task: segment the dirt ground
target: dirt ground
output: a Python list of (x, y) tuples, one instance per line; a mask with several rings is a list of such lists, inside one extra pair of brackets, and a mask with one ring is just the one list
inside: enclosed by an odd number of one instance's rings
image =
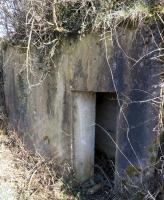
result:
[(62, 178), (58, 178), (54, 170), (54, 165), (50, 162), (45, 161), (44, 158), (39, 155), (34, 155), (26, 149), (14, 132), (9, 136), (4, 135), (2, 130), (0, 132), (0, 200), (48, 200), (46, 199), (53, 200), (74, 200), (78, 199), (70, 194), (66, 194), (66, 191), (62, 189), (64, 185)]

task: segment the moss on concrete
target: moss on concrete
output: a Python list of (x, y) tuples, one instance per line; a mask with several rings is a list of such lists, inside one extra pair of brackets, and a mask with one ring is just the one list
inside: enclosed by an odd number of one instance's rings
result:
[(139, 175), (141, 170), (136, 166), (135, 167), (130, 165), (126, 168), (125, 174), (132, 178), (133, 177), (135, 177)]

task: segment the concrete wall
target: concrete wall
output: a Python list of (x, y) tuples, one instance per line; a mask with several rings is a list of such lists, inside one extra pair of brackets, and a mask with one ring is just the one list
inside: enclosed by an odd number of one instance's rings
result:
[[(4, 71), (6, 104), (9, 117), (12, 126), (22, 133), (25, 140), (33, 149), (44, 155), (50, 155), (61, 161), (68, 162), (73, 166), (73, 157), (74, 155), (72, 146), (73, 146), (74, 135), (72, 126), (73, 118), (73, 94), (77, 91), (90, 91), (94, 92), (101, 91), (112, 91), (114, 90), (110, 73), (105, 57), (105, 48), (103, 42), (99, 42), (99, 37), (95, 35), (88, 35), (81, 39), (73, 39), (65, 40), (60, 50), (60, 53), (56, 59), (54, 59), (54, 64), (49, 71), (47, 77), (43, 83), (29, 90), (27, 80), (27, 71), (25, 65), (26, 54), (21, 51), (18, 47), (9, 47), (5, 53)], [(47, 66), (44, 66), (44, 63), (39, 63), (40, 56), (37, 52), (33, 52), (31, 59), (31, 63), (33, 74), (29, 73), (29, 79), (32, 84), (38, 83), (39, 79), (43, 72), (47, 70)]]
[[(32, 54), (31, 61), (32, 70), (28, 78), (33, 84), (38, 83), (40, 76), (48, 70), (47, 77), (39, 86), (28, 89), (27, 70), (25, 63), (26, 54), (20, 51), (19, 47), (9, 47), (4, 53), (4, 77), (6, 105), (11, 125), (23, 134), (24, 140), (36, 151), (44, 155), (50, 155), (60, 162), (69, 162), (75, 169), (80, 181), (85, 174), (85, 180), (93, 174), (93, 165), (86, 169), (88, 163), (93, 163), (94, 156), (93, 149), (94, 137), (93, 133), (95, 129), (90, 127), (94, 117), (94, 107), (93, 96), (87, 93), (106, 92), (118, 92), (119, 113), (117, 131), (116, 166), (118, 173), (122, 174), (127, 167), (132, 163), (142, 168), (150, 164), (151, 153), (148, 150), (155, 142), (157, 134), (154, 130), (158, 123), (158, 108), (156, 108), (146, 99), (158, 97), (160, 88), (158, 86), (160, 77), (158, 75), (161, 70), (161, 63), (151, 59), (149, 57), (157, 54), (145, 55), (157, 48), (156, 43), (160, 44), (161, 40), (157, 28), (154, 24), (152, 27), (146, 28), (144, 27), (139, 30), (124, 30), (120, 29), (113, 40), (109, 36), (106, 42), (107, 46), (97, 35), (89, 34), (79, 39), (70, 39), (64, 40), (59, 52), (53, 60), (54, 64), (49, 69), (43, 62), (39, 62), (40, 56), (35, 50)], [(83, 139), (88, 141), (88, 147), (84, 152)], [(148, 35), (150, 28), (153, 32), (154, 36)], [(82, 165), (79, 160), (78, 154), (80, 153)], [(143, 34), (146, 39), (143, 40)], [(142, 56), (143, 58), (137, 62)], [(91, 133), (90, 137), (87, 133)], [(87, 153), (89, 157), (88, 161)]]
[[(151, 166), (155, 162), (157, 153), (155, 149), (158, 145), (157, 138), (159, 133), (158, 132), (159, 107), (153, 103), (153, 99), (158, 99), (158, 105), (160, 104), (160, 74), (162, 70), (163, 64), (162, 62), (156, 60), (155, 57), (161, 52), (157, 51), (153, 51), (158, 49), (156, 44), (161, 44), (161, 38), (157, 25), (152, 24), (148, 27), (143, 27), (138, 31), (131, 31), (123, 36), (121, 32), (115, 42), (120, 44), (115, 46), (115, 62), (117, 69), (113, 79), (117, 79), (116, 86), (118, 94), (118, 99), (120, 99), (120, 112), (118, 120), (117, 133), (117, 142), (119, 149), (117, 147), (116, 158), (116, 164), (119, 174), (122, 174), (127, 168), (132, 167), (140, 168), (142, 174), (146, 166)], [(121, 69), (123, 74), (128, 76), (118, 79)], [(121, 50), (124, 49), (124, 52)]]

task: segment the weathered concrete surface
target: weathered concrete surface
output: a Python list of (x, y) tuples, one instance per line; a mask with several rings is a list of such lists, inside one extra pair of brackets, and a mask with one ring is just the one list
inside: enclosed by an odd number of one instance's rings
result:
[[(35, 51), (30, 59), (33, 72), (33, 74), (29, 74), (30, 83), (34, 84), (37, 83), (43, 72), (47, 70), (49, 71), (47, 77), (43, 83), (36, 87), (34, 87), (30, 90), (28, 89), (27, 78), (27, 69), (25, 65), (26, 54), (22, 52), (19, 48), (8, 48), (5, 54), (4, 72), (6, 104), (10, 122), (13, 127), (23, 134), (24, 140), (27, 143), (36, 151), (37, 151), (43, 155), (50, 155), (61, 162), (68, 162), (71, 166), (75, 166), (74, 162), (77, 158), (75, 154), (74, 138), (79, 134), (77, 129), (73, 129), (73, 125), (74, 121), (73, 116), (74, 110), (74, 106), (73, 96), (76, 91), (97, 92), (101, 91), (106, 92), (113, 92), (114, 90), (110, 73), (105, 57), (106, 57), (104, 43), (99, 41), (99, 37), (94, 35), (87, 35), (85, 38), (68, 40), (64, 41), (59, 54), (54, 61), (54, 66), (52, 66), (50, 70), (39, 61), (40, 57)], [(90, 170), (90, 175), (88, 172), (86, 178), (92, 175), (94, 170)], [(92, 152), (92, 164), (94, 159), (94, 152)], [(87, 135), (87, 127), (84, 132), (84, 136)], [(86, 165), (84, 155), (82, 162)], [(95, 141), (92, 141), (92, 149)]]
[[(71, 69), (71, 65), (72, 67), (73, 77), (71, 78), (72, 80), (72, 90), (84, 91), (101, 92), (113, 92), (114, 90), (113, 84), (109, 67), (107, 64), (106, 58), (106, 54), (104, 42), (99, 42), (99, 37), (95, 37), (91, 34), (75, 44), (72, 49), (68, 48), (69, 54), (69, 59), (68, 57), (69, 62), (68, 65)], [(108, 50), (110, 55), (112, 55), (112, 44), (109, 38), (107, 45), (108, 43)], [(75, 56), (70, 56), (73, 55)]]
[[(34, 52), (31, 59), (32, 72), (28, 77), (33, 84), (38, 83), (40, 76), (48, 71), (47, 77), (43, 83), (38, 86), (28, 90), (27, 79), (27, 71), (24, 64), (26, 55), (18, 50), (20, 48), (8, 48), (5, 52), (4, 61), (4, 71), (5, 91), (6, 105), (10, 122), (19, 132), (24, 134), (24, 138), (35, 150), (44, 155), (47, 154), (55, 158), (60, 162), (67, 162), (74, 166), (78, 177), (79, 181), (89, 178), (93, 173), (93, 167), (92, 165), (94, 158), (93, 146), (94, 142), (94, 134), (90, 138), (88, 133), (94, 133), (94, 128), (87, 128), (92, 120), (93, 122), (95, 101), (92, 103), (85, 98), (86, 93), (107, 92), (117, 92), (120, 113), (116, 124), (116, 115), (112, 118), (115, 122), (112, 126), (117, 126), (116, 171), (122, 175), (129, 165), (129, 161), (138, 167), (143, 168), (150, 164), (152, 154), (148, 150), (155, 142), (157, 134), (154, 130), (158, 123), (158, 110), (148, 99), (158, 97), (159, 93), (159, 78), (158, 74), (160, 70), (161, 64), (149, 57), (157, 54), (148, 54), (156, 48), (155, 43), (160, 43), (160, 39), (159, 33), (153, 33), (157, 41), (153, 41), (153, 36), (147, 35), (149, 31), (144, 27), (139, 30), (119, 30), (117, 33), (118, 38), (113, 39), (113, 46), (109, 36), (106, 42), (107, 46), (104, 45), (104, 41), (100, 41), (98, 36), (90, 34), (81, 39), (68, 39), (64, 41), (61, 47), (60, 52), (54, 59), (54, 64), (50, 69), (41, 62), (39, 62), (40, 56), (37, 52)], [(90, 146), (84, 151), (83, 138)], [(108, 115), (104, 120), (112, 120)], [(101, 140), (100, 147), (105, 140)], [(144, 35), (146, 40), (143, 40), (142, 34)], [(151, 27), (153, 31), (158, 29)], [(110, 150), (111, 140), (108, 146)], [(83, 131), (79, 130), (82, 126)], [(89, 162), (91, 165), (87, 168)], [(111, 74), (112, 69), (113, 81)], [(103, 126), (107, 126), (106, 122)], [(89, 158), (88, 162), (87, 151)], [(112, 112), (119, 112), (113, 110)]]
[(95, 110), (96, 96), (94, 93), (86, 92), (74, 92), (73, 95), (74, 102), (73, 107), (74, 105), (73, 118), (73, 125), (74, 139), (73, 143), (74, 149), (74, 167), (77, 177), (77, 179), (81, 182), (85, 181), (85, 180), (94, 175), (94, 160), (95, 138)]
[[(128, 34), (118, 34), (117, 43), (115, 47), (115, 55), (114, 62), (116, 66), (116, 70), (113, 78), (116, 80), (116, 86), (118, 94), (118, 98), (120, 99), (120, 111), (117, 129), (117, 142), (119, 149), (117, 147), (116, 160), (116, 170), (121, 176), (128, 167), (132, 169), (134, 165), (137, 169), (141, 170), (141, 175), (146, 167), (151, 166), (155, 163), (157, 152), (156, 150), (157, 144), (159, 113), (160, 97), (160, 77), (159, 75), (162, 70), (163, 64), (154, 58), (160, 53), (156, 44), (161, 44), (160, 34), (156, 26), (154, 25), (148, 27), (143, 27), (138, 31), (132, 31)], [(124, 53), (120, 48), (120, 45), (124, 49)], [(120, 71), (122, 71), (122, 79), (120, 76)], [(156, 104), (153, 100), (157, 100)], [(126, 56), (130, 56), (130, 59)]]

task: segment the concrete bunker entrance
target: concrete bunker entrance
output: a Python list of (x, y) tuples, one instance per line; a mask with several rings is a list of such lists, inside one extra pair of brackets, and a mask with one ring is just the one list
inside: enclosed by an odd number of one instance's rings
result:
[(112, 175), (112, 172), (109, 172), (109, 171), (113, 165), (115, 160), (116, 147), (115, 143), (116, 139), (117, 119), (119, 108), (116, 93), (99, 92), (97, 93), (96, 94), (96, 104), (95, 133), (95, 165), (101, 166), (104, 172), (108, 174), (108, 175)]
[(117, 120), (119, 109), (118, 102), (116, 97), (116, 93), (102, 92), (96, 92), (98, 93), (90, 92), (74, 92), (74, 105), (73, 109), (74, 117), (73, 125), (74, 131), (74, 165), (77, 179), (82, 182), (88, 179), (94, 175), (94, 173), (97, 173), (96, 166), (100, 165), (107, 174), (110, 168), (109, 162), (114, 161), (115, 157), (115, 144), (114, 144), (116, 136)]

